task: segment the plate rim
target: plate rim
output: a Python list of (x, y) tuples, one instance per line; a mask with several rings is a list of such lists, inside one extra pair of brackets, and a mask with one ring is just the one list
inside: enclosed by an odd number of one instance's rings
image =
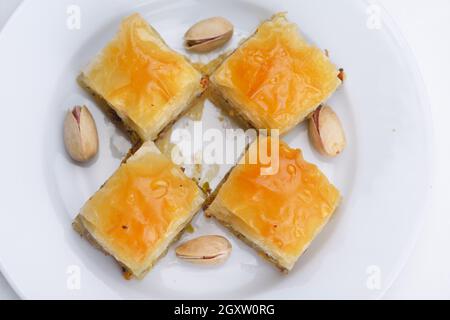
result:
[[(414, 76), (413, 83), (418, 90), (417, 93), (420, 103), (425, 113), (425, 117), (424, 122), (426, 129), (424, 133), (429, 144), (426, 145), (427, 151), (426, 160), (428, 164), (434, 163), (436, 149), (435, 145), (433, 119), (433, 115), (428, 92), (426, 84), (424, 80), (422, 72), (419, 66), (418, 61), (411, 46), (404, 35), (402, 30), (395, 19), (391, 14), (379, 0), (363, 0), (367, 5), (374, 4), (380, 7), (383, 14), (386, 19), (382, 22), (387, 23), (387, 30), (390, 35), (403, 50), (402, 53), (407, 60), (407, 64)], [(402, 253), (402, 258), (397, 267), (393, 272), (393, 276), (388, 283), (379, 294), (378, 299), (382, 299), (390, 289), (401, 273), (404, 269), (418, 243), (419, 237), (424, 229), (425, 213), (418, 216), (419, 221), (415, 225), (415, 230), (413, 231), (412, 240), (407, 248)], [(436, 171), (434, 165), (430, 165), (428, 169), (429, 175), (427, 179), (429, 187), (434, 185)], [(427, 193), (423, 202), (425, 207), (430, 203), (433, 195), (431, 188), (427, 188)]]
[[(426, 83), (413, 50), (396, 20), (379, 0), (365, 0), (360, 4), (371, 5), (377, 5), (381, 9), (383, 16), (383, 26), (389, 36), (394, 39), (401, 52), (403, 58), (405, 58), (407, 66), (413, 75), (412, 83), (417, 90), (417, 97), (425, 116), (423, 122), (426, 129), (423, 133), (428, 143), (426, 146), (427, 152), (425, 157), (428, 164), (434, 163), (436, 153), (434, 134), (433, 115)], [(425, 214), (419, 214), (411, 234), (411, 240), (400, 254), (402, 257), (394, 266), (392, 272), (392, 277), (378, 294), (376, 299), (382, 299), (391, 288), (410, 259), (410, 257), (418, 242), (419, 237), (423, 230), (425, 218)], [(10, 31), (11, 25), (27, 4), (31, 2), (30, 0), (22, 0), (15, 10), (10, 15), (0, 30), (0, 44), (5, 33)], [(4, 266), (2, 255), (0, 254), (0, 272), (20, 299), (29, 299), (13, 279), (10, 274)], [(434, 185), (436, 170), (432, 164), (428, 169), (428, 173), (427, 181), (430, 186)], [(433, 191), (428, 187), (423, 202), (425, 207), (431, 202)]]
[[(4, 266), (3, 260), (1, 254), (0, 255), (0, 272), (6, 280), (8, 284), (12, 289), (19, 297), (19, 298), (23, 300), (27, 300), (28, 299), (24, 293), (19, 287), (13, 280), (11, 276)], [(20, 4), (17, 7), (11, 14), (7, 19), (5, 23), (1, 29), (0, 30), (0, 43), (1, 43), (3, 35), (5, 34), (7, 29), (9, 29), (12, 22), (17, 16), (24, 7), (28, 0), (21, 0)]]

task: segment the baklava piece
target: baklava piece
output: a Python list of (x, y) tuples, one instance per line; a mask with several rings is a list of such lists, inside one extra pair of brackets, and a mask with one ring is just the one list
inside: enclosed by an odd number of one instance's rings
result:
[(254, 35), (247, 40), (224, 61), (211, 76), (211, 83), (214, 100), (224, 108), (228, 108), (256, 129), (279, 129), (281, 134), (285, 133), (302, 121), (321, 104), (329, 98), (340, 85), (339, 71), (322, 50), (308, 43), (301, 35), (296, 25), (288, 21), (283, 14), (277, 14), (272, 19), (261, 24)]
[[(300, 150), (291, 148), (283, 142), (278, 143), (277, 151), (271, 145), (270, 138), (261, 138), (250, 146), (245, 155), (237, 165), (222, 182), (209, 201), (206, 210), (206, 215), (214, 217), (228, 228), (241, 239), (260, 252), (283, 271), (290, 271), (298, 259), (325, 225), (333, 214), (340, 201), (340, 193), (316, 166), (305, 161)], [(268, 175), (264, 173), (267, 168), (267, 164), (263, 164), (262, 159), (261, 143), (268, 145), (269, 155), (279, 154), (278, 161), (272, 160), (271, 166), (277, 170)], [(259, 159), (252, 164), (251, 160), (256, 153)]]
[(137, 278), (142, 278), (151, 268), (160, 257), (164, 255), (171, 243), (175, 241), (199, 210), (204, 200), (204, 195), (195, 182), (188, 178), (179, 167), (174, 164), (157, 149), (153, 142), (146, 142), (138, 151), (125, 162), (101, 188), (86, 203), (75, 220), (73, 225), (76, 231), (86, 238), (97, 247), (113, 257), (128, 271)]
[(82, 85), (101, 98), (109, 105), (122, 121), (127, 129), (137, 134), (143, 141), (156, 139), (159, 133), (167, 126), (175, 121), (193, 102), (204, 90), (201, 83), (202, 75), (180, 54), (170, 49), (156, 31), (137, 13), (123, 20), (117, 35), (101, 52), (91, 64), (81, 73), (80, 80)]

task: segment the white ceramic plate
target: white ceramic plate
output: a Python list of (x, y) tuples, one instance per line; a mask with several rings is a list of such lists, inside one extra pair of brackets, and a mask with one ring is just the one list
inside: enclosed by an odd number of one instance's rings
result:
[[(2, 138), (0, 218), (0, 269), (20, 296), (26, 298), (126, 298), (148, 299), (207, 298), (378, 298), (387, 290), (401, 269), (412, 247), (426, 208), (430, 184), (430, 131), (428, 110), (416, 69), (407, 47), (389, 18), (379, 6), (362, 1), (305, 0), (301, 1), (225, 1), (171, 0), (167, 1), (107, 0), (62, 0), (29, 1), (23, 3), (0, 34), (0, 98), (4, 120), (0, 128)], [(330, 51), (332, 60), (347, 71), (348, 80), (329, 102), (340, 116), (346, 129), (349, 146), (343, 155), (333, 160), (324, 159), (312, 150), (307, 139), (306, 127), (302, 124), (285, 138), (292, 145), (303, 149), (306, 159), (317, 164), (342, 191), (345, 200), (332, 220), (289, 275), (280, 274), (250, 249), (230, 235), (235, 250), (225, 265), (217, 268), (200, 268), (178, 262), (172, 250), (143, 281), (124, 281), (116, 264), (93, 248), (72, 230), (71, 221), (79, 209), (118, 166), (121, 151), (127, 144), (87, 95), (75, 84), (78, 73), (114, 34), (121, 18), (137, 10), (163, 35), (169, 45), (182, 52), (182, 35), (190, 25), (202, 18), (219, 15), (229, 18), (236, 26), (236, 36), (228, 48), (235, 46), (239, 39), (251, 33), (261, 21), (280, 11), (287, 11), (290, 19), (298, 24), (305, 35), (319, 46)], [(62, 143), (62, 120), (68, 108), (81, 102), (89, 105), (98, 124), (101, 144), (100, 155), (89, 165), (77, 166), (68, 159)], [(205, 221), (201, 213), (195, 221), (196, 235), (207, 233), (228, 234), (213, 221)], [(203, 119), (205, 126), (220, 126), (217, 110), (208, 102)], [(81, 15), (81, 30), (69, 30), (66, 19), (74, 12), (71, 4), (79, 7)], [(79, 270), (79, 289), (73, 280)], [(192, 59), (210, 59), (214, 54), (205, 57), (193, 56)]]

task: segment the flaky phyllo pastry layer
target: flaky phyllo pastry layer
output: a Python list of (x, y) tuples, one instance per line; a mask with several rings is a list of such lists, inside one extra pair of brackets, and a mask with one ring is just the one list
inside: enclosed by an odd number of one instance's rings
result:
[(214, 93), (227, 103), (227, 107), (233, 109), (252, 126), (259, 129), (279, 129), (281, 134), (287, 132), (300, 122), (333, 94), (341, 83), (338, 77), (339, 71), (322, 50), (310, 44), (302, 37), (296, 25), (288, 21), (283, 14), (277, 14), (271, 19), (261, 24), (254, 35), (247, 40), (226, 59), (211, 76)]
[(98, 192), (84, 205), (75, 221), (75, 229), (104, 251), (112, 256), (136, 277), (141, 278), (166, 251), (171, 243), (175, 241), (200, 208), (204, 200), (204, 195), (195, 182), (188, 178), (181, 169), (159, 151), (153, 142), (147, 142), (130, 158), (119, 168)]
[(170, 49), (156, 31), (138, 14), (134, 14), (123, 21), (117, 34), (83, 72), (80, 79), (86, 87), (105, 100), (129, 128), (137, 133), (142, 140), (154, 140), (160, 132), (190, 106), (191, 102), (204, 90), (201, 84), (202, 75), (180, 54)]
[(278, 169), (275, 174), (266, 175), (264, 169), (268, 166), (259, 161), (255, 164), (249, 163), (249, 154), (261, 152), (257, 143), (270, 143), (270, 138), (260, 138), (258, 142), (253, 143), (238, 165), (234, 168), (218, 189), (212, 202), (206, 210), (206, 214), (216, 218), (233, 232), (263, 254), (283, 270), (291, 270), (297, 260), (331, 217), (340, 201), (340, 193), (316, 166), (305, 161), (300, 150), (291, 148), (284, 142), (279, 143)]

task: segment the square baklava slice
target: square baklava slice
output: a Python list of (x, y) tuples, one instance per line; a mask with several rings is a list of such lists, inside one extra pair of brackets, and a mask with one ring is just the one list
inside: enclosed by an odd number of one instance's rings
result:
[(170, 159), (160, 153), (152, 141), (146, 143), (117, 170), (112, 176), (86, 203), (73, 223), (75, 230), (90, 241), (95, 246), (113, 257), (128, 271), (137, 278), (142, 278), (151, 268), (160, 257), (165, 254), (170, 244), (176, 240), (198, 211), (204, 201), (204, 195), (195, 182), (186, 176), (180, 167), (176, 166)]
[[(283, 271), (290, 271), (298, 259), (321, 230), (333, 214), (340, 201), (340, 194), (337, 188), (332, 185), (325, 176), (316, 166), (305, 161), (300, 150), (291, 148), (284, 142), (275, 141), (270, 138), (261, 138), (251, 145), (244, 156), (219, 186), (208, 201), (205, 215), (214, 217), (228, 228), (241, 239), (260, 252)], [(269, 161), (266, 154), (272, 159), (268, 170)]]
[(201, 82), (202, 76), (182, 55), (170, 49), (156, 31), (137, 13), (124, 19), (116, 36), (81, 74), (80, 79), (81, 84), (96, 95), (102, 98), (119, 117), (128, 129), (136, 133), (144, 141), (156, 139), (159, 133), (167, 126), (176, 120), (204, 90)]
[(322, 103), (330, 97), (340, 85), (341, 81), (338, 77), (339, 71), (322, 50), (308, 43), (301, 35), (296, 25), (288, 21), (283, 14), (277, 14), (272, 19), (262, 23), (253, 36), (248, 39), (229, 56), (224, 61), (210, 77), (214, 99), (224, 108), (229, 108), (249, 124), (258, 129), (279, 129), (281, 134), (285, 133), (302, 121)]

